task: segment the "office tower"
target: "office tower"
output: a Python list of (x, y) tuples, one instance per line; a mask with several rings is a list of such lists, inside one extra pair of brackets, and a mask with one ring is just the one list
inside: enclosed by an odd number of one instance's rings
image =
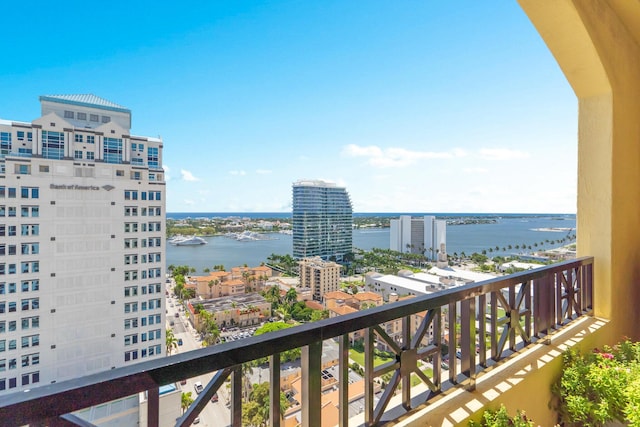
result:
[(352, 207), (349, 195), (344, 187), (339, 187), (332, 183), (319, 180), (301, 180), (293, 183), (293, 257), (300, 258), (318, 256), (325, 260), (342, 261), (345, 254), (352, 252)]
[(164, 263), (165, 259), (165, 185), (162, 167), (162, 140), (155, 138), (130, 135), (131, 110), (93, 95), (40, 96), (41, 117), (31, 122), (0, 120), (0, 395), (74, 378), (161, 356), (165, 353)]
[(390, 220), (390, 249), (396, 251), (406, 253), (422, 253), (429, 259), (433, 261), (446, 259), (446, 220), (436, 220), (434, 216), (425, 216), (422, 218), (413, 218), (408, 215), (403, 215), (396, 219)]

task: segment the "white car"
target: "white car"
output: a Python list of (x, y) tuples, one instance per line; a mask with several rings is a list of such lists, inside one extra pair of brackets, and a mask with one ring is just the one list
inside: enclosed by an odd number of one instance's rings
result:
[(200, 394), (203, 390), (203, 386), (201, 382), (199, 381), (194, 383), (194, 388), (197, 394)]

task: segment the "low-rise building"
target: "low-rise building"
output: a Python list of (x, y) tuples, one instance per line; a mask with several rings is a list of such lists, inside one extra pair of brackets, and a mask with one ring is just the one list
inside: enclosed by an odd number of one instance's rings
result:
[(272, 272), (271, 268), (264, 266), (256, 267), (233, 267), (230, 272), (224, 271), (214, 271), (205, 276), (189, 276), (184, 287), (194, 289), (197, 297), (208, 298), (217, 298), (225, 296), (238, 295), (249, 292), (262, 290), (265, 284), (272, 276)]
[(219, 328), (234, 326), (249, 326), (259, 324), (271, 316), (271, 304), (267, 301), (258, 293), (245, 294), (204, 300), (202, 299), (193, 299), (188, 302), (188, 316), (194, 328), (198, 329), (201, 321), (201, 317), (197, 312), (196, 307), (212, 314)]

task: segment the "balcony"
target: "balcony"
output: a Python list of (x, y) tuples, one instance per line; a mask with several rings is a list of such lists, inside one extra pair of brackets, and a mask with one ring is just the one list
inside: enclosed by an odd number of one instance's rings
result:
[[(398, 421), (418, 416), (420, 420), (439, 425), (461, 406), (461, 401), (482, 399), (476, 383), (493, 376), (509, 363), (525, 357), (527, 351), (541, 351), (546, 355), (556, 337), (591, 313), (593, 308), (593, 258), (583, 258), (533, 270), (452, 289), (264, 335), (125, 367), (0, 398), (0, 419), (12, 425), (87, 425), (71, 412), (146, 391), (148, 398), (148, 426), (158, 426), (160, 421), (159, 390), (162, 386), (207, 373), (217, 372), (184, 415), (177, 420), (177, 425), (190, 425), (224, 383), (228, 376), (231, 380), (230, 419), (233, 426), (242, 426), (242, 364), (265, 357), (269, 360), (271, 392), (278, 404), (270, 406), (271, 426), (281, 426), (279, 402), (280, 384), (280, 352), (301, 347), (302, 389), (301, 410), (303, 426), (315, 426), (322, 417), (321, 360), (323, 340), (336, 341), (339, 348), (339, 406), (339, 425), (376, 425), (391, 420)], [(364, 389), (364, 414), (349, 419), (349, 334), (364, 329), (365, 350)], [(374, 349), (376, 340), (381, 340), (395, 352), (395, 360), (374, 367)], [(383, 325), (397, 319), (402, 323), (402, 343), (398, 343), (387, 334)], [(380, 393), (377, 378), (391, 372), (391, 380)], [(426, 312), (417, 328), (412, 321), (412, 314)], [(417, 375), (422, 382), (421, 386), (411, 387), (411, 374)], [(423, 362), (428, 362), (433, 370), (429, 377), (422, 371)], [(483, 405), (476, 405), (476, 409), (467, 409), (466, 418), (481, 410)], [(442, 357), (448, 353), (448, 369), (443, 369)]]

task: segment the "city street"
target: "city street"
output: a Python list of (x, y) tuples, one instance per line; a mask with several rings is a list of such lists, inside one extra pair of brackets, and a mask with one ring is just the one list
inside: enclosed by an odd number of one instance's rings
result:
[[(167, 322), (166, 327), (173, 330), (176, 339), (182, 339), (183, 344), (171, 353), (173, 354), (181, 353), (201, 348), (199, 337), (186, 318), (183, 311), (179, 311), (178, 299), (171, 296), (173, 287), (167, 284), (167, 288), (169, 292), (166, 305), (168, 312), (166, 315)], [(198, 426), (217, 427), (230, 425), (230, 410), (224, 405), (228, 398), (228, 393), (224, 386), (218, 391), (219, 401), (215, 403), (209, 402), (199, 416), (200, 420)], [(194, 386), (195, 382), (199, 381), (205, 386), (213, 377), (214, 373), (211, 373), (188, 379), (186, 385), (181, 385), (182, 392), (191, 392), (194, 399), (197, 395)], [(174, 325), (170, 326), (170, 321), (174, 321)], [(175, 317), (175, 313), (179, 313), (179, 317)]]

